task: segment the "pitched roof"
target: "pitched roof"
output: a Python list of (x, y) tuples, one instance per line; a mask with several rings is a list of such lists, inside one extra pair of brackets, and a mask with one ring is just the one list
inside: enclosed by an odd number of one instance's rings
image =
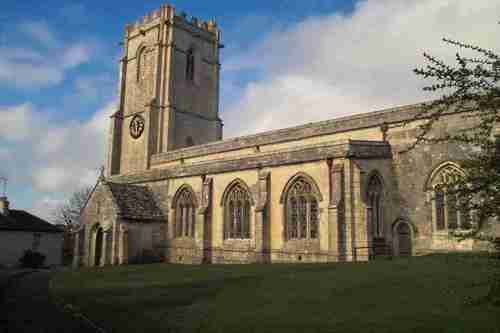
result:
[(48, 232), (55, 233), (64, 232), (60, 228), (40, 218), (25, 211), (21, 210), (9, 210), (9, 214), (7, 215), (0, 214), (0, 231), (8, 230), (11, 231), (18, 231), (41, 232)]
[(121, 216), (133, 219), (156, 219), (161, 218), (164, 216), (162, 212), (155, 202), (154, 197), (148, 187), (135, 185), (107, 182), (108, 185), (117, 205)]

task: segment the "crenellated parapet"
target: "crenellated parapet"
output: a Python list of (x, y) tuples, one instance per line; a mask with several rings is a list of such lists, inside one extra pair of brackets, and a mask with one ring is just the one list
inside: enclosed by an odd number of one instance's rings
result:
[(220, 32), (214, 19), (206, 21), (201, 20), (194, 16), (191, 16), (184, 12), (177, 13), (174, 7), (170, 5), (162, 5), (159, 9), (152, 12), (142, 17), (142, 18), (135, 22), (126, 26), (126, 31), (129, 36), (133, 35), (149, 29), (161, 23), (162, 21), (167, 24), (186, 26), (190, 29), (192, 29), (196, 32), (206, 33), (215, 36), (218, 41), (220, 36)]

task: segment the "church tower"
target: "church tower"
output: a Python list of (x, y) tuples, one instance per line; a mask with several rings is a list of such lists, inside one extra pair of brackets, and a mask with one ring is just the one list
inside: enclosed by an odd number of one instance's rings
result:
[(194, 17), (189, 18), (185, 13), (177, 14), (173, 7), (166, 5), (136, 23), (126, 27), (123, 43), (123, 56), (120, 62), (120, 98), (118, 111), (112, 116), (108, 142), (107, 171), (108, 175), (132, 173), (149, 169), (151, 155), (222, 139), (222, 122), (218, 115), (219, 93), (219, 65), (220, 32), (213, 21), (203, 22)]

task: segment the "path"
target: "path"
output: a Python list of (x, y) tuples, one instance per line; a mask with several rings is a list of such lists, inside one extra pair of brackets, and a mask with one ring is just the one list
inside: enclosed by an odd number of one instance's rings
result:
[(0, 300), (0, 333), (57, 333), (61, 332), (88, 333), (96, 331), (83, 322), (62, 311), (56, 306), (52, 302), (49, 296), (49, 290), (50, 272), (35, 272), (20, 276), (12, 281), (5, 292), (3, 300)]

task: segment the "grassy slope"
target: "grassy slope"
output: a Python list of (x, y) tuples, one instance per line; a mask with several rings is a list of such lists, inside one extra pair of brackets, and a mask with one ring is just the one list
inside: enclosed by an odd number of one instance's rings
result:
[(128, 266), (60, 273), (53, 282), (53, 292), (67, 302), (75, 305), (96, 322), (112, 332), (182, 332), (186, 331), (219, 332), (438, 332), (500, 332), (500, 309), (485, 305), (464, 305), (465, 296), (483, 296), (487, 291), (486, 283), (488, 266), (485, 258), (457, 255), (436, 255), (427, 257), (374, 262), (363, 264), (231, 265), (184, 266), (163, 264), (143, 266)]

